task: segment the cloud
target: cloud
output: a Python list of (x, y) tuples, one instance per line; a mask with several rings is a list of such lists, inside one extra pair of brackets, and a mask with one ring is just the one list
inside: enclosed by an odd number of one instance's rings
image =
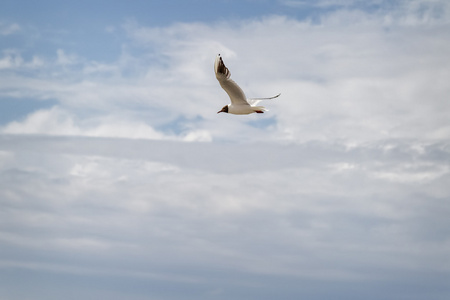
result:
[(17, 67), (22, 65), (23, 63), (23, 58), (17, 52), (17, 51), (10, 50), (8, 51), (4, 51), (3, 59), (2, 57), (0, 60), (0, 69), (7, 69)]
[[(205, 292), (220, 283), (226, 296), (236, 289), (254, 293), (254, 285), (263, 286), (266, 278), (273, 281), (272, 287), (279, 291), (281, 278), (292, 293), (303, 295), (309, 283), (323, 287), (333, 283), (345, 289), (357, 282), (366, 287), (365, 293), (376, 289), (366, 285), (374, 281), (387, 288), (390, 284), (403, 285), (420, 279), (423, 285), (433, 284), (435, 276), (420, 277), (421, 273), (448, 274), (450, 266), (444, 263), (448, 250), (447, 231), (448, 225), (447, 208), (449, 169), (445, 161), (448, 156), (448, 145), (444, 143), (435, 144), (387, 142), (349, 148), (344, 145), (313, 142), (295, 145), (191, 143), (144, 140), (3, 136), (0, 174), (3, 228), (0, 238), (6, 250), (2, 256), (3, 265), (26, 270), (51, 270), (63, 277), (78, 274), (90, 277), (100, 273), (104, 280), (111, 281), (118, 277), (126, 285), (135, 282), (138, 296), (143, 285), (156, 284), (159, 280), (179, 286), (185, 281), (189, 292), (199, 288)], [(27, 260), (18, 261), (17, 256), (7, 254), (19, 248)]]
[[(145, 27), (134, 21), (127, 21), (122, 28), (128, 39), (123, 48), (121, 56), (115, 61), (105, 62), (93, 61), (75, 54), (68, 55), (64, 49), (56, 49), (57, 56), (51, 61), (36, 57), (30, 64), (41, 64), (40, 74), (32, 79), (20, 74), (12, 81), (5, 78), (2, 90), (6, 92), (59, 101), (61, 108), (76, 116), (74, 126), (81, 127), (85, 123), (111, 119), (134, 120), (157, 130), (163, 128), (174, 133), (176, 126), (208, 134), (206, 140), (240, 139), (243, 135), (256, 140), (268, 139), (297, 141), (318, 140), (346, 140), (350, 143), (392, 138), (446, 139), (450, 133), (446, 113), (446, 95), (450, 92), (446, 80), (449, 68), (447, 56), (450, 45), (446, 41), (446, 30), (440, 30), (449, 20), (445, 5), (441, 2), (429, 3), (414, 2), (395, 6), (396, 10), (386, 11), (338, 10), (321, 15), (318, 21), (301, 21), (281, 16), (269, 16), (251, 20), (242, 20), (233, 24), (222, 21), (213, 24), (191, 23), (179, 23), (163, 27)], [(212, 68), (213, 59), (218, 52), (222, 54), (234, 80), (241, 85), (249, 97), (267, 96), (282, 92), (282, 97), (266, 104), (270, 111), (266, 115), (243, 118), (215, 114), (217, 109), (230, 101), (214, 79)], [(17, 65), (21, 61), (20, 56), (9, 54), (3, 60), (3, 66)], [(262, 129), (258, 124), (266, 122), (268, 117), (275, 121), (271, 127)], [(432, 13), (440, 5), (444, 5), (443, 13)], [(182, 138), (191, 134), (183, 131), (176, 133)]]
[[(142, 139), (172, 139), (175, 137), (166, 136), (162, 133), (158, 132), (148, 125), (142, 122), (123, 119), (118, 119), (111, 117), (99, 118), (76, 124), (76, 117), (65, 111), (57, 107), (52, 107), (51, 109), (38, 111), (31, 114), (22, 122), (15, 121), (10, 123), (3, 128), (1, 132), (4, 134), (37, 134), (70, 136), (108, 137)], [(185, 140), (190, 141), (208, 141), (210, 138), (207, 132), (192, 131), (186, 135)]]
[(19, 25), (16, 23), (9, 23), (1, 22), (0, 20), (0, 35), (5, 36), (7, 36), (15, 33), (20, 31), (21, 29), (20, 25)]
[[(131, 20), (102, 29), (108, 36), (120, 40), (120, 54), (114, 59), (95, 59), (65, 43), (48, 43), (50, 51), (45, 54), (13, 47), (3, 50), (0, 60), (0, 95), (13, 111), (15, 101), (36, 101), (37, 105), (0, 127), (0, 241), (2, 248), (0, 259), (0, 298), (59, 298), (160, 299), (248, 299), (297, 298), (424, 299), (448, 296), (449, 263), (449, 163), (448, 80), (449, 76), (448, 5), (443, 1), (400, 1), (389, 6), (373, 0), (366, 6), (360, 1), (318, 1), (322, 7), (313, 19), (271, 15), (250, 19), (223, 19), (210, 23), (178, 23), (157, 27)], [(283, 93), (278, 99), (265, 103), (270, 111), (265, 115), (235, 116), (215, 113), (230, 100), (214, 78), (213, 64), (216, 53), (221, 53), (234, 78), (251, 98)]]
[(441, 22), (448, 22), (450, 6), (447, 2), (438, 0), (434, 1), (415, 0), (407, 1), (401, 1), (371, 0), (367, 1), (359, 0), (321, 0), (315, 1), (293, 0), (280, 0), (279, 2), (283, 5), (296, 9), (312, 8), (332, 12), (338, 10), (343, 11), (360, 10), (376, 12), (381, 12), (388, 15), (392, 14), (405, 25), (409, 25)]
[(19, 51), (11, 49), (3, 51), (3, 56), (0, 60), (0, 70), (5, 70), (9, 69), (18, 70), (26, 70), (35, 69), (44, 65), (44, 60), (37, 55), (33, 56), (28, 62), (24, 59)]
[[(291, 7), (298, 8), (311, 6), (316, 7), (322, 8), (339, 7), (348, 7), (363, 2), (359, 0), (325, 0), (315, 1), (293, 0), (284, 0), (279, 2), (283, 3), (281, 4)], [(375, 2), (381, 2), (379, 1), (365, 1), (371, 4)]]
[(211, 136), (209, 132), (205, 130), (186, 129), (180, 136), (174, 136), (169, 133), (159, 132), (144, 122), (110, 117), (97, 118), (86, 121), (77, 122), (76, 117), (68, 112), (55, 106), (49, 109), (40, 110), (31, 114), (23, 121), (14, 121), (1, 128), (0, 134), (21, 134), (28, 135), (32, 134), (62, 136), (77, 136), (100, 137), (128, 138), (135, 139), (155, 139), (162, 140), (166, 139), (173, 140), (177, 139), (190, 142), (194, 141), (211, 142)]
[(56, 52), (57, 54), (57, 58), (56, 63), (64, 66), (67, 65), (75, 64), (77, 63), (77, 59), (75, 55), (67, 55), (62, 49), (58, 49)]

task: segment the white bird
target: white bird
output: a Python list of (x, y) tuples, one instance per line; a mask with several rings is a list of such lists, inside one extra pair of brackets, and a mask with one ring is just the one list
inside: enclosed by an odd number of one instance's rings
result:
[(255, 98), (247, 99), (242, 89), (230, 78), (231, 74), (229, 70), (223, 62), (222, 58), (219, 53), (215, 60), (214, 68), (216, 77), (222, 87), (228, 95), (230, 97), (231, 103), (223, 107), (218, 113), (222, 112), (240, 115), (244, 114), (259, 113), (263, 113), (268, 110), (263, 106), (256, 106), (261, 100), (265, 100), (277, 98), (281, 94), (268, 98)]

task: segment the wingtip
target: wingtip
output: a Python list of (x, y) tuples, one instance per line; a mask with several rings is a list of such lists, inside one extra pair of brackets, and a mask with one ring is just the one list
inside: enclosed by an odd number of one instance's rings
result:
[(216, 78), (218, 74), (222, 74), (226, 76), (228, 79), (230, 76), (230, 72), (225, 65), (220, 54), (218, 54), (215, 60), (214, 67), (216, 75)]
[(266, 99), (274, 99), (280, 96), (282, 94), (280, 93), (272, 97)]

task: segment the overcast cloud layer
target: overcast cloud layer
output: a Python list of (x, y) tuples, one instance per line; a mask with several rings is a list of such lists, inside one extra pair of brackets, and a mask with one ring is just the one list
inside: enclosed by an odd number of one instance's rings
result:
[(379, 143), (351, 149), (336, 144), (318, 143), (284, 146), (269, 144), (235, 145), (93, 139), (22, 137), (3, 137), (1, 185), (2, 213), (2, 242), (3, 296), (7, 299), (22, 299), (36, 293), (47, 299), (89, 297), (94, 291), (99, 297), (140, 299), (255, 298), (268, 299), (306, 297), (312, 299), (325, 299), (336, 294), (343, 298), (388, 299), (444, 299), (448, 295), (449, 265), (449, 158), (450, 146), (446, 144)]
[[(450, 295), (450, 121), (450, 60), (450, 4), (437, 1), (273, 1), (281, 8), (306, 13), (301, 17), (268, 11), (257, 17), (224, 16), (215, 20), (183, 21), (151, 26), (131, 16), (103, 26), (101, 36), (117, 45), (111, 54), (87, 54), (67, 41), (71, 33), (45, 28), (8, 18), (0, 19), (0, 38), (3, 42), (0, 59), (0, 300), (31, 299), (412, 299), (448, 299)], [(216, 53), (221, 53), (234, 78), (250, 97), (283, 95), (264, 104), (270, 111), (262, 115), (238, 116), (215, 113), (230, 100), (214, 78), (213, 65)]]

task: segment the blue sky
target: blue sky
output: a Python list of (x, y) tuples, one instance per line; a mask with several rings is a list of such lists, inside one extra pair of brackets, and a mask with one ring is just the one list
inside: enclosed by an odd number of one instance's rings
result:
[(257, 18), (268, 14), (266, 13), (299, 16), (303, 16), (303, 9), (293, 10), (275, 1), (200, 1), (134, 1), (131, 5), (125, 1), (111, 3), (110, 1), (83, 1), (67, 3), (56, 1), (45, 1), (38, 3), (31, 1), (19, 5), (13, 1), (3, 1), (2, 6), (4, 20), (14, 23), (20, 22), (24, 30), (35, 31), (40, 36), (30, 42), (29, 36), (16, 38), (11, 44), (14, 47), (23, 47), (35, 54), (37, 51), (48, 54), (56, 47), (61, 47), (69, 49), (89, 58), (101, 61), (110, 61), (116, 59), (119, 54), (125, 37), (118, 30), (111, 34), (107, 34), (106, 29), (119, 28), (128, 20), (134, 20), (145, 26), (166, 26), (179, 22), (215, 22), (229, 19), (234, 20), (249, 18)]
[[(450, 5), (447, 0), (371, 1), (350, 0), (200, 1), (2, 1), (0, 13), (0, 250), (0, 300), (37, 299), (311, 299), (447, 299), (450, 295), (450, 218), (450, 124), (449, 120), (450, 68)], [(244, 116), (215, 113), (230, 101), (214, 77), (213, 64), (218, 52), (248, 97), (282, 95), (264, 103), (269, 112)]]

